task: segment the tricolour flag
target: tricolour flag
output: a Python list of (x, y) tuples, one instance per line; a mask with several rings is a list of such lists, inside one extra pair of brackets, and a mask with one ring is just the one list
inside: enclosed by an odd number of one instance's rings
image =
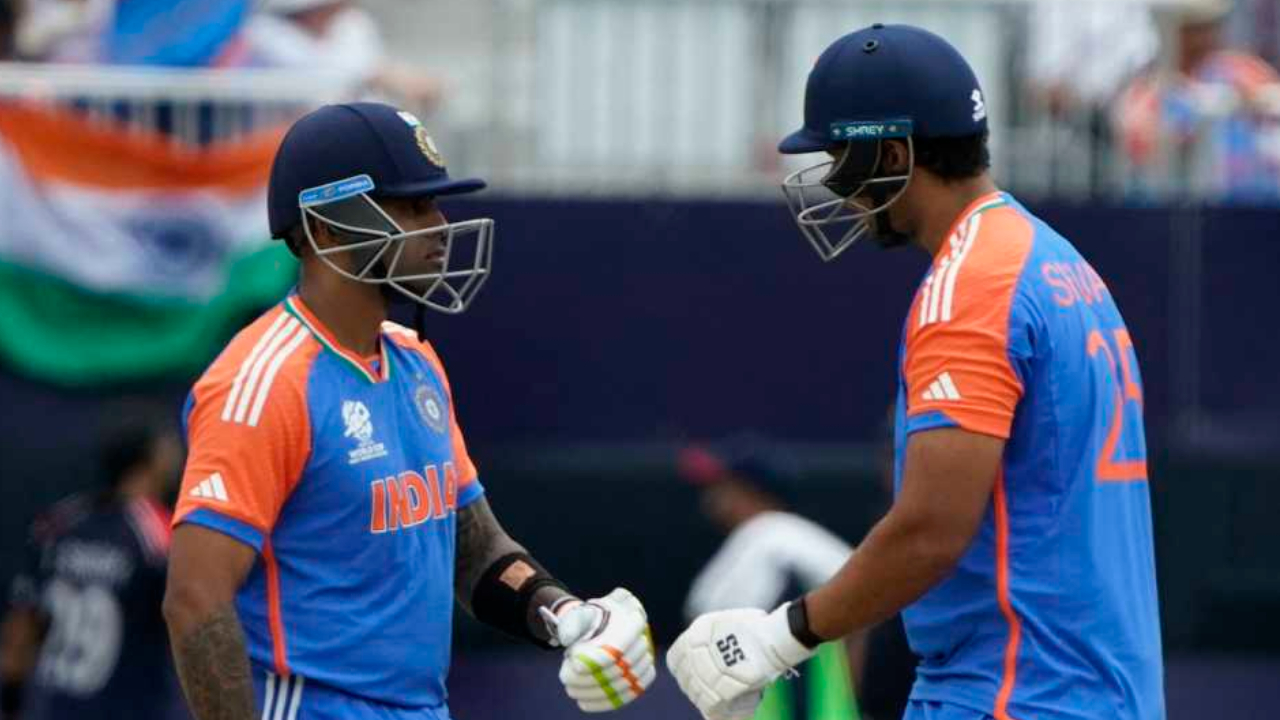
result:
[(92, 122), (75, 111), (0, 102), (0, 358), (29, 375), (66, 384), (109, 382), (194, 372), (203, 366), (235, 327), (254, 311), (284, 294), (297, 267), (285, 248), (267, 241), (265, 187), (281, 128), (274, 128), (240, 140), (195, 148), (173, 142), (164, 134), (127, 125)]

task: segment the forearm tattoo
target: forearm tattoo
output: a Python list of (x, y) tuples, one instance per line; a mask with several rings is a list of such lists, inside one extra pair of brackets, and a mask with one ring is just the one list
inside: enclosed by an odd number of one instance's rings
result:
[[(468, 612), (472, 613), (471, 600), (477, 584), (488, 568), (496, 561), (513, 553), (528, 552), (507, 534), (493, 513), (487, 499), (481, 498), (458, 512), (456, 553), (455, 592), (458, 600)], [(543, 587), (536, 592), (528, 608), (526, 620), (528, 628), (539, 638), (547, 640), (548, 632), (538, 612), (539, 607), (550, 605), (568, 593), (557, 587)]]
[(478, 581), (493, 562), (511, 553), (525, 552), (523, 547), (509, 537), (495, 517), (486, 499), (482, 498), (458, 511), (457, 524), (455, 589), (458, 599), (466, 610), (471, 612), (471, 599)]
[(217, 612), (176, 642), (174, 653), (179, 678), (191, 712), (196, 720), (254, 720), (254, 692), (243, 630), (233, 608), (228, 606)]

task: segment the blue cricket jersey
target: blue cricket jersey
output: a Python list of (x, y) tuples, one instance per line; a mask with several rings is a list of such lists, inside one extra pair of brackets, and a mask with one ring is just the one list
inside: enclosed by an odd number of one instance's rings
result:
[(981, 528), (953, 573), (903, 613), (909, 641), (921, 660), (911, 699), (960, 705), (998, 718), (1164, 720), (1163, 672), (1142, 407), (1142, 384), (1131, 337), (1105, 283), (1070, 243), (1001, 192), (975, 201), (958, 219), (918, 291), (904, 329), (896, 424), (897, 481), (901, 483), (905, 446), (911, 433), (952, 426), (1007, 440), (992, 499)]
[[(484, 494), (458, 428), (444, 368), (431, 347), (410, 330), (386, 322), (378, 358), (361, 358), (341, 347), (295, 294), (241, 332), (193, 387), (185, 414), (190, 450), (175, 522), (200, 524), (251, 545), (260, 554), (236, 600), (253, 664), (264, 673), (294, 694), (302, 694), (302, 677), (310, 690), (342, 693), (376, 703), (428, 710), (423, 716), (447, 718), (445, 680), (450, 666), (456, 512)], [(288, 714), (295, 714), (300, 699), (289, 697)]]

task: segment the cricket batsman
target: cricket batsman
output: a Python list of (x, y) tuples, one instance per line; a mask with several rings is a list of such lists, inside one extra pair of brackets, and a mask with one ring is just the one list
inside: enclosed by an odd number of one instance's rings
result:
[(803, 127), (781, 141), (782, 154), (828, 153), (828, 160), (787, 177), (783, 188), (801, 231), (826, 261), (865, 238), (884, 246), (913, 245), (933, 258), (906, 316), (899, 353), (894, 503), (830, 582), (770, 612), (746, 609), (708, 613), (696, 619), (667, 653), (667, 664), (685, 693), (708, 720), (749, 718), (767, 684), (805, 662), (819, 644), (867, 628), (902, 610), (909, 642), (920, 660), (906, 715), (907, 720), (1164, 720), (1163, 673), (1142, 408), (1143, 390), (1133, 341), (1104, 281), (1069, 242), (997, 187), (989, 174), (987, 106), (973, 70), (947, 41), (918, 27), (876, 24), (842, 37), (823, 52), (807, 79)]
[(297, 121), (284, 137), (270, 173), (269, 228), (301, 261), (297, 290), (237, 335), (196, 383), (183, 410), (190, 451), (176, 513), (164, 612), (183, 689), (195, 720), (449, 720), (446, 690), (454, 599), (480, 621), (538, 645), (565, 649), (559, 680), (584, 712), (621, 708), (641, 695), (655, 678), (652, 642), (642, 604), (624, 588), (587, 602), (577, 598), (504, 531), (490, 507), (457, 423), (454, 400), (442, 363), (426, 339), (387, 320), (389, 299), (399, 294), (443, 313), (463, 312), (490, 272), (493, 220), (447, 221), (436, 198), (481, 190), (481, 180), (451, 178), (435, 142), (415, 116), (386, 105), (355, 103), (322, 107)]

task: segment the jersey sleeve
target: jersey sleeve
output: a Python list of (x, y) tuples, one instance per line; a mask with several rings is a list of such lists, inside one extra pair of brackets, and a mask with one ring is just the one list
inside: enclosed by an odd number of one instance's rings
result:
[(458, 473), (458, 489), (457, 508), (463, 508), (479, 499), (484, 493), (483, 487), (479, 481), (477, 469), (469, 455), (461, 429), (457, 421), (452, 394), (450, 392), (450, 430), (452, 439), (453, 451)]
[(903, 369), (907, 409), (907, 432), (911, 432), (951, 426), (1004, 439), (1008, 439), (1014, 415), (1024, 389), (1011, 357), (1010, 334), (1023, 331), (1011, 324), (1020, 276), (1030, 249), (1033, 231), (1029, 223), (1010, 208), (979, 214), (969, 221), (979, 227), (957, 231), (969, 235), (954, 245), (926, 280), (910, 315)]
[(211, 370), (191, 394), (185, 416), (189, 450), (173, 524), (194, 523), (225, 533), (261, 551), (284, 504), (298, 482), (310, 452), (311, 443), (304, 373), (291, 368), (280, 368), (274, 377), (259, 377), (256, 387), (249, 387), (252, 369), (238, 382), (228, 374)]

